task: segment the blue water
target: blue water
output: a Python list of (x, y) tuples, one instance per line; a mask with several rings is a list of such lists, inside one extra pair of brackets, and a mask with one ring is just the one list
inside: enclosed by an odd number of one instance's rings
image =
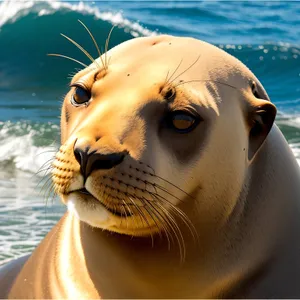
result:
[(297, 158), (300, 159), (300, 2), (287, 1), (283, 2), (252, 2), (240, 1), (236, 2), (145, 1), (116, 2), (109, 1), (101, 2), (1, 1), (0, 6), (0, 262), (31, 251), (38, 242), (57, 220), (65, 208), (54, 198), (46, 203), (47, 195), (47, 184), (38, 184), (42, 179), (43, 172), (36, 174), (51, 157), (59, 144), (59, 119), (61, 103), (72, 73), (78, 70), (79, 65), (64, 59), (47, 56), (47, 53), (59, 53), (70, 56), (87, 63), (88, 59), (75, 47), (63, 38), (60, 33), (66, 34), (82, 45), (96, 58), (97, 52), (86, 32), (77, 20), (83, 21), (93, 33), (99, 44), (104, 48), (105, 40), (112, 25), (117, 25), (113, 32), (110, 43), (110, 48), (133, 37), (156, 34), (168, 34), (195, 37), (214, 44), (235, 56), (242, 61), (255, 73), (266, 89), (271, 99), (276, 105), (279, 111), (276, 121), (285, 135)]

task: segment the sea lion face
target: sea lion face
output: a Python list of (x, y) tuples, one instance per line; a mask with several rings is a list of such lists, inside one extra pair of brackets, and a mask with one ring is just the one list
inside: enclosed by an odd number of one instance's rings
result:
[[(63, 103), (61, 122), (62, 146), (57, 153), (52, 174), (56, 192), (60, 194), (63, 202), (82, 220), (93, 226), (131, 235), (148, 235), (156, 232), (177, 233), (180, 222), (191, 228), (199, 223), (206, 225), (225, 221), (232, 211), (243, 187), (246, 174), (250, 164), (272, 125), (276, 111), (273, 105), (267, 101), (267, 96), (254, 75), (240, 62), (216, 47), (194, 39), (165, 36), (133, 39), (114, 48), (90, 66), (76, 74), (71, 83), (71, 88)], [(258, 100), (257, 89), (264, 100)]]

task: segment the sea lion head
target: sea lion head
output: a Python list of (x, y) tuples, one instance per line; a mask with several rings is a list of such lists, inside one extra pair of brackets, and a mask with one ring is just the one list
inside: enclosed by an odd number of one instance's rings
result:
[(253, 162), (273, 123), (277, 109), (271, 104), (265, 91), (255, 76), (239, 61), (217, 47), (195, 39), (169, 36), (155, 36), (132, 39), (112, 49), (73, 77), (70, 90), (64, 99), (61, 118), (61, 146), (54, 161), (52, 176), (56, 192), (61, 196), (63, 202), (83, 221), (93, 226), (128, 235), (143, 236), (157, 233), (178, 231), (181, 223), (200, 230), (198, 225), (221, 224), (230, 216), (245, 185), (245, 179)]

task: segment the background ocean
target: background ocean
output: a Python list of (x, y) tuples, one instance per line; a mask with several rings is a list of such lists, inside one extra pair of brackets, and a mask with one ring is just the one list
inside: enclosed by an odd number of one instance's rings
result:
[(63, 32), (81, 44), (96, 58), (96, 50), (84, 29), (76, 19), (82, 20), (90, 29), (100, 45), (104, 45), (107, 35), (113, 24), (117, 25), (112, 35), (110, 47), (134, 37), (164, 33), (169, 34), (195, 37), (214, 44), (242, 60), (256, 75), (265, 87), (271, 99), (276, 105), (279, 111), (276, 122), (280, 127), (299, 161), (300, 161), (300, 2), (248, 2), (244, 1), (234, 2), (144, 1), (116, 2), (108, 1), (102, 2), (0, 1), (0, 263), (31, 251), (65, 211), (65, 207), (48, 192), (49, 181), (44, 176), (45, 170), (59, 144), (59, 118), (62, 99), (68, 88), (69, 76), (76, 71), (79, 65), (64, 59), (53, 57), (47, 57), (46, 53), (59, 53), (71, 56), (88, 63), (87, 58), (75, 47), (58, 34)]

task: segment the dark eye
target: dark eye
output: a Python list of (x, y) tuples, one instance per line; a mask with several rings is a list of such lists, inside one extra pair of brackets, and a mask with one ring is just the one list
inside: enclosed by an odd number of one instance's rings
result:
[(182, 133), (186, 133), (191, 131), (195, 128), (198, 123), (198, 119), (190, 113), (185, 112), (181, 111), (176, 111), (178, 112), (173, 112), (171, 116), (171, 125), (177, 132)]
[(78, 105), (84, 104), (90, 100), (91, 96), (90, 92), (86, 89), (82, 87), (78, 86), (77, 85), (74, 94), (72, 96), (72, 100), (73, 104)]

